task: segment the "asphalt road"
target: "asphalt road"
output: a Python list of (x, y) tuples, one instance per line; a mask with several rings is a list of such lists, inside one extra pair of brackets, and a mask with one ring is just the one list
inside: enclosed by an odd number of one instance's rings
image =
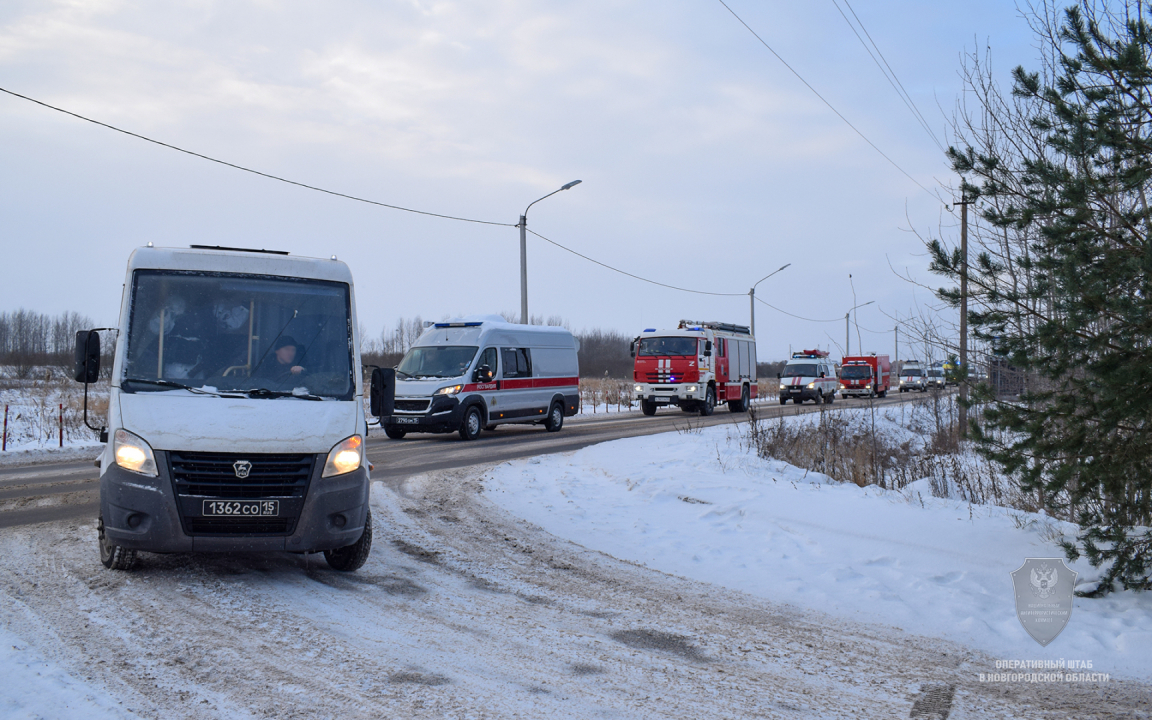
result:
[[(585, 415), (567, 419), (561, 432), (551, 433), (536, 425), (507, 425), (485, 433), (473, 442), (462, 441), (456, 433), (440, 435), (415, 434), (398, 441), (386, 438), (378, 428), (371, 431), (367, 444), (367, 457), (374, 467), (371, 477), (395, 487), (412, 475), (479, 465), (488, 465), (524, 457), (573, 451), (601, 442), (695, 427), (747, 422), (747, 414), (730, 412), (722, 405), (708, 418), (674, 409), (662, 409), (652, 418), (638, 412)], [(99, 472), (91, 461), (0, 468), (0, 529), (56, 521), (94, 518), (98, 513)], [(865, 400), (837, 398), (833, 405), (779, 405), (774, 399), (754, 406), (758, 414), (765, 418), (866, 406)], [(921, 393), (895, 394), (874, 401), (878, 407), (925, 398)]]

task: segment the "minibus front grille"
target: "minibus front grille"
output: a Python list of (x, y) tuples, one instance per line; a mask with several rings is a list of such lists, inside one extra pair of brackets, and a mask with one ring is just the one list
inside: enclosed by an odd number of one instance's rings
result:
[[(263, 454), (186, 452), (172, 451), (167, 454), (169, 471), (185, 531), (191, 535), (288, 535), (294, 531), (302, 508), (316, 460), (313, 454)], [(206, 500), (261, 500), (276, 499), (274, 516), (208, 516), (205, 507)]]
[(403, 399), (396, 399), (394, 402), (394, 409), (397, 411), (410, 412), (426, 412), (430, 405), (430, 400), (426, 399), (409, 400)]

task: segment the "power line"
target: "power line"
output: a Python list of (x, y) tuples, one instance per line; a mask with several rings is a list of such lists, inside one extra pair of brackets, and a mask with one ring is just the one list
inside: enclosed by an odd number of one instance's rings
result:
[(794, 318), (810, 322), (825, 323), (839, 322), (844, 318), (838, 318), (827, 320), (814, 319), (801, 316), (785, 311), (770, 304), (763, 300), (758, 296), (754, 296), (755, 300), (776, 311)]
[(703, 295), (733, 297), (746, 295), (746, 293), (724, 293), (704, 291), (676, 286), (648, 279), (612, 266), (583, 254), (554, 241), (530, 229), (526, 229), (529, 233), (563, 250), (595, 264), (615, 272), (643, 282), (679, 291)]
[(842, 0), (876, 52), (874, 53), (841, 8), (837, 0), (832, 0), (834, 5), (856, 36), (889, 83), (920, 125), (927, 133), (939, 150), (944, 153), (946, 151), (909, 94), (901, 83), (890, 65), (850, 4), (847, 0)]
[(422, 215), (465, 222), (497, 226), (516, 227), (515, 224), (474, 219), (429, 212), (367, 199), (327, 189), (288, 179), (218, 159), (163, 142), (120, 128), (0, 87), (0, 92), (28, 101), (41, 106), (120, 133), (163, 147), (228, 167), (280, 182), (334, 196), (381, 207)]
[(860, 131), (793, 68), (758, 34), (736, 13), (722, 0), (718, 0), (733, 16), (800, 81), (861, 138), (902, 174), (935, 199), (940, 199), (914, 178), (886, 154)]

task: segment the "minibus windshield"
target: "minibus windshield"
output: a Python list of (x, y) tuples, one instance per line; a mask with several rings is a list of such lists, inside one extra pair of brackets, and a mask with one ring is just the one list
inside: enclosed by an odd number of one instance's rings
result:
[(209, 389), (212, 393), (236, 393), (255, 398), (285, 397), (352, 399), (355, 390), (350, 329), (350, 292), (347, 283), (286, 277), (140, 269), (134, 273), (126, 357), (120, 388), (127, 392), (168, 392), (182, 387)]
[(806, 364), (787, 364), (782, 373), (782, 377), (814, 377), (818, 376), (818, 369), (816, 364)]
[(434, 377), (439, 378), (454, 378), (464, 375), (476, 354), (478, 347), (474, 346), (422, 346), (411, 348), (397, 367), (397, 372), (410, 378)]

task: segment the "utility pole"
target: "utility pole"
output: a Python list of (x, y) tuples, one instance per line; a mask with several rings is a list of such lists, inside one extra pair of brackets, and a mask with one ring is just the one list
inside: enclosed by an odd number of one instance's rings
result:
[(519, 226), (520, 234), (520, 270), (521, 292), (521, 324), (529, 324), (528, 307), (527, 274), (526, 226), (526, 214), (520, 216)]
[(898, 328), (897, 324), (894, 328), (895, 338), (895, 351), (893, 359), (894, 362), (898, 361), (899, 357), (898, 349), (899, 343)]
[(968, 364), (967, 341), (967, 318), (968, 300), (967, 285), (968, 273), (967, 250), (967, 227), (968, 205), (972, 203), (962, 194), (962, 200), (957, 204), (961, 205), (961, 297), (960, 320), (960, 370), (961, 376), (958, 383), (959, 391), (959, 409), (958, 414), (961, 438), (967, 438), (967, 411), (966, 404), (968, 397)]
[(847, 312), (845, 317), (846, 325), (846, 334), (845, 355), (846, 357), (851, 355), (850, 350), (850, 335), (849, 322), (850, 310), (848, 314)]

